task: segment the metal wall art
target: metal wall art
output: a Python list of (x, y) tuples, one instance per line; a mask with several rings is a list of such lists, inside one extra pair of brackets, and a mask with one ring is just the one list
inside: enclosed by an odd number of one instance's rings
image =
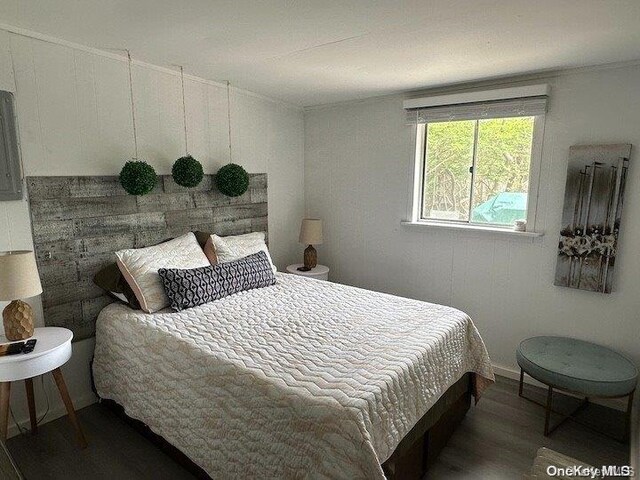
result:
[(631, 144), (572, 146), (570, 150), (563, 214), (555, 281), (556, 285), (605, 293), (610, 293), (612, 289), (613, 272), (616, 260), (625, 185), (631, 150)]

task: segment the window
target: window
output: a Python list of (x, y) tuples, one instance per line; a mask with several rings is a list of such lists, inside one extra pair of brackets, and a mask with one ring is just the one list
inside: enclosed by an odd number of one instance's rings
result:
[[(511, 230), (516, 220), (526, 220), (529, 230), (534, 230), (537, 195), (540, 146), (546, 102), (546, 85), (544, 95), (445, 105), (424, 106), (408, 110), (412, 123), (416, 123), (416, 162), (412, 222), (437, 222), (489, 226)], [(487, 92), (495, 97), (497, 91)], [(508, 89), (510, 95), (514, 89)]]

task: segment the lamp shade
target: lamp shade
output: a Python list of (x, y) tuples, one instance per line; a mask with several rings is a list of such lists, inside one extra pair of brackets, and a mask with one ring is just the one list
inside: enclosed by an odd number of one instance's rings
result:
[(322, 220), (318, 219), (303, 219), (302, 221), (299, 239), (300, 243), (308, 245), (317, 245), (323, 243)]
[(0, 301), (11, 301), (23, 298), (33, 297), (43, 292), (39, 276), (34, 253), (31, 251), (12, 251), (8, 252), (0, 252)]

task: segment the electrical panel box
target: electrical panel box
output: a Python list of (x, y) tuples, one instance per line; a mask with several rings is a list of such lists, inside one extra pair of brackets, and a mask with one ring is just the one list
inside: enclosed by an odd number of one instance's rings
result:
[(21, 174), (18, 140), (14, 108), (14, 98), (12, 92), (0, 91), (0, 201), (19, 200), (23, 198)]

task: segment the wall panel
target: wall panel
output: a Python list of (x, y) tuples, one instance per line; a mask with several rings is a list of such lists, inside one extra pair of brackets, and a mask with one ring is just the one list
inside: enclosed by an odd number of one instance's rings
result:
[[(199, 230), (213, 233), (223, 229), (227, 235), (267, 230), (267, 174), (251, 174), (249, 191), (240, 197), (230, 198), (216, 190), (210, 174), (202, 181), (210, 190), (193, 191), (176, 185), (171, 176), (161, 176), (153, 193), (138, 197), (129, 195), (122, 189), (116, 176), (77, 177), (71, 176), (41, 177), (27, 177), (26, 181), (34, 232), (34, 246), (43, 288), (44, 325), (65, 327), (72, 330), (76, 341), (91, 337), (95, 332), (95, 322), (101, 308), (114, 301), (93, 283), (93, 278), (100, 269), (115, 262), (115, 250), (146, 247), (189, 232)], [(195, 198), (207, 197), (196, 207)]]
[[(112, 59), (113, 52), (102, 54), (50, 43), (0, 30), (0, 88), (14, 92), (24, 171), (28, 176), (115, 176), (134, 153), (127, 63), (124, 58)], [(250, 115), (234, 116), (234, 130), (253, 129), (256, 124), (249, 121), (252, 110), (259, 110), (262, 121), (272, 132), (270, 142), (259, 141), (247, 159), (237, 154), (233, 159), (253, 173), (268, 172), (270, 185), (268, 221), (241, 220), (244, 229), (269, 229), (272, 259), (280, 269), (296, 260), (302, 249), (297, 243), (297, 230), (304, 211), (303, 174), (303, 115), (300, 109), (232, 87), (233, 102), (237, 105), (248, 104), (241, 109)], [(140, 156), (154, 165), (159, 174), (169, 174), (173, 161), (183, 154), (184, 137), (179, 76), (150, 65), (140, 64), (134, 61), (134, 85), (139, 128), (144, 138)], [(213, 174), (228, 161), (227, 86), (187, 76), (186, 87), (187, 118), (193, 155), (202, 163), (206, 173)], [(0, 202), (0, 250), (33, 249), (32, 232), (27, 198), (22, 201)], [(76, 406), (83, 406), (95, 400), (90, 388), (88, 364), (93, 352), (93, 340), (74, 342), (74, 355), (65, 368), (65, 376)], [(34, 225), (33, 235), (48, 243), (48, 248), (58, 257), (79, 246), (66, 240), (69, 230), (65, 219), (46, 226)], [(51, 309), (48, 316), (53, 322), (81, 322), (85, 315), (93, 315), (100, 307), (100, 302), (88, 300), (83, 303), (73, 303)], [(130, 243), (129, 237), (114, 235), (108, 241), (84, 240), (84, 248), (99, 255)], [(21, 389), (15, 389), (12, 405), (19, 422), (29, 424)], [(101, 196), (110, 190), (104, 184), (74, 186), (89, 196)], [(51, 419), (64, 413), (54, 388), (48, 394), (53, 401)], [(162, 240), (161, 233), (133, 238), (138, 246)], [(29, 299), (37, 313), (37, 325), (44, 325), (39, 298)], [(238, 226), (226, 221), (219, 223), (219, 233), (233, 233)], [(250, 131), (246, 136), (234, 137), (234, 146), (239, 153), (245, 150), (236, 143), (242, 141), (253, 142)], [(97, 226), (84, 218), (78, 227), (88, 230)], [(45, 398), (36, 384), (36, 398)], [(70, 270), (66, 267), (59, 275), (70, 275)]]
[[(332, 280), (449, 305), (466, 310), (475, 320), (495, 363), (515, 370), (515, 349), (520, 340), (532, 335), (555, 334), (577, 337), (611, 346), (640, 360), (640, 291), (640, 256), (633, 254), (640, 232), (640, 166), (637, 162), (640, 143), (640, 66), (628, 66), (560, 75), (546, 79), (552, 86), (544, 138), (539, 217), (546, 234), (543, 238), (505, 238), (497, 235), (403, 227), (399, 222), (407, 217), (407, 202), (414, 151), (413, 130), (403, 122), (402, 95), (306, 109), (305, 116), (305, 190), (307, 213), (325, 220), (325, 243), (318, 247), (320, 261), (332, 268)], [(627, 186), (614, 293), (609, 296), (590, 292), (578, 292), (553, 285), (568, 152), (571, 144), (626, 143), (634, 144)]]

